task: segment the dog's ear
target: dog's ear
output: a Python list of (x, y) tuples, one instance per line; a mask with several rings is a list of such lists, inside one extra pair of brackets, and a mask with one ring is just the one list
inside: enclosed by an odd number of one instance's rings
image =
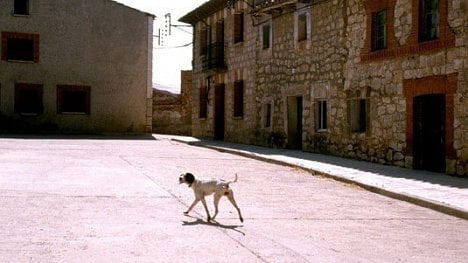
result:
[(188, 183), (189, 187), (190, 187), (192, 183), (193, 183), (195, 179), (194, 175), (190, 173), (186, 173), (184, 177), (185, 181)]

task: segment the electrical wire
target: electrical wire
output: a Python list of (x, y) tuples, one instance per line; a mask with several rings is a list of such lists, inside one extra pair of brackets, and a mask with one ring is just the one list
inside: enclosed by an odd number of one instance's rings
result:
[(191, 43), (193, 42), (189, 42), (189, 43), (182, 45), (178, 46), (166, 47), (153, 47), (153, 49), (169, 49), (182, 48), (187, 47), (193, 44)]

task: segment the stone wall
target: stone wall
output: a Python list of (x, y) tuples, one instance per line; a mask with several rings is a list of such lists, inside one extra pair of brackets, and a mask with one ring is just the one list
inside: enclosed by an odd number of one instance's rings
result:
[[(459, 0), (440, 0), (439, 37), (432, 41), (420, 41), (418, 36), (419, 0), (390, 0), (374, 1), (352, 0), (330, 0), (326, 1), (310, 1), (306, 4), (269, 2), (265, 9), (251, 16), (246, 5), (239, 1), (229, 10), (220, 5), (218, 12), (205, 12), (212, 14), (195, 24), (195, 32), (220, 20), (224, 21), (225, 34), (226, 68), (221, 70), (203, 70), (196, 41), (194, 49), (194, 92), (192, 98), (194, 104), (193, 121), (194, 135), (202, 137), (212, 137), (214, 128), (214, 89), (209, 87), (221, 83), (226, 83), (225, 106), (225, 140), (276, 147), (299, 147), (303, 150), (410, 168), (414, 167), (415, 140), (414, 99), (422, 96), (435, 95), (444, 97), (443, 150), (446, 172), (450, 174), (468, 175), (468, 107), (466, 102), (468, 71), (468, 9), (466, 2)], [(371, 33), (372, 13), (387, 9), (387, 47), (381, 50), (372, 50), (371, 45)], [(243, 118), (232, 118), (232, 83), (240, 78), (246, 80)], [(243, 43), (233, 43), (234, 14), (244, 11), (245, 30)], [(198, 116), (199, 89), (208, 86), (208, 117), (203, 119)], [(298, 41), (298, 17), (304, 13), (310, 21), (306, 40)], [(319, 104), (326, 100), (327, 127), (323, 129), (318, 126)], [(271, 25), (271, 47), (263, 48), (263, 25)], [(363, 111), (359, 117), (364, 126), (356, 129), (354, 120), (357, 101)], [(299, 113), (294, 112), (294, 100), (299, 98), (302, 107)], [(295, 121), (300, 124), (301, 134), (294, 134)], [(266, 110), (271, 106), (271, 119), (267, 121)], [(291, 143), (300, 136), (300, 145)]]
[(191, 128), (192, 123), (191, 118), (192, 107), (191, 96), (191, 86), (192, 78), (191, 71), (181, 71), (181, 94), (175, 94), (165, 91), (153, 89), (153, 133), (155, 133), (185, 135), (190, 136), (192, 135)]

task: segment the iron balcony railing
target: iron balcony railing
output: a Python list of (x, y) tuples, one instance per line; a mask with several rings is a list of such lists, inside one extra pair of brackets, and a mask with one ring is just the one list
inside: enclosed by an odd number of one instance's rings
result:
[(216, 42), (218, 43), (213, 43), (209, 45), (205, 48), (204, 55), (202, 58), (202, 66), (203, 70), (216, 69), (226, 69), (224, 46), (224, 42)]

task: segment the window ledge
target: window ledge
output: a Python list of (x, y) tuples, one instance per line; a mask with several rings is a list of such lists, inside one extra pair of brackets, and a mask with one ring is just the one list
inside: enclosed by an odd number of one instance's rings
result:
[(30, 64), (34, 64), (37, 62), (25, 60), (14, 60), (8, 59), (5, 61), (15, 63), (23, 63)]
[(19, 115), (24, 116), (37, 116), (40, 114), (36, 113), (28, 113), (24, 112), (26, 113), (19, 113)]
[(61, 114), (66, 115), (88, 115), (88, 113), (84, 112), (61, 112)]

